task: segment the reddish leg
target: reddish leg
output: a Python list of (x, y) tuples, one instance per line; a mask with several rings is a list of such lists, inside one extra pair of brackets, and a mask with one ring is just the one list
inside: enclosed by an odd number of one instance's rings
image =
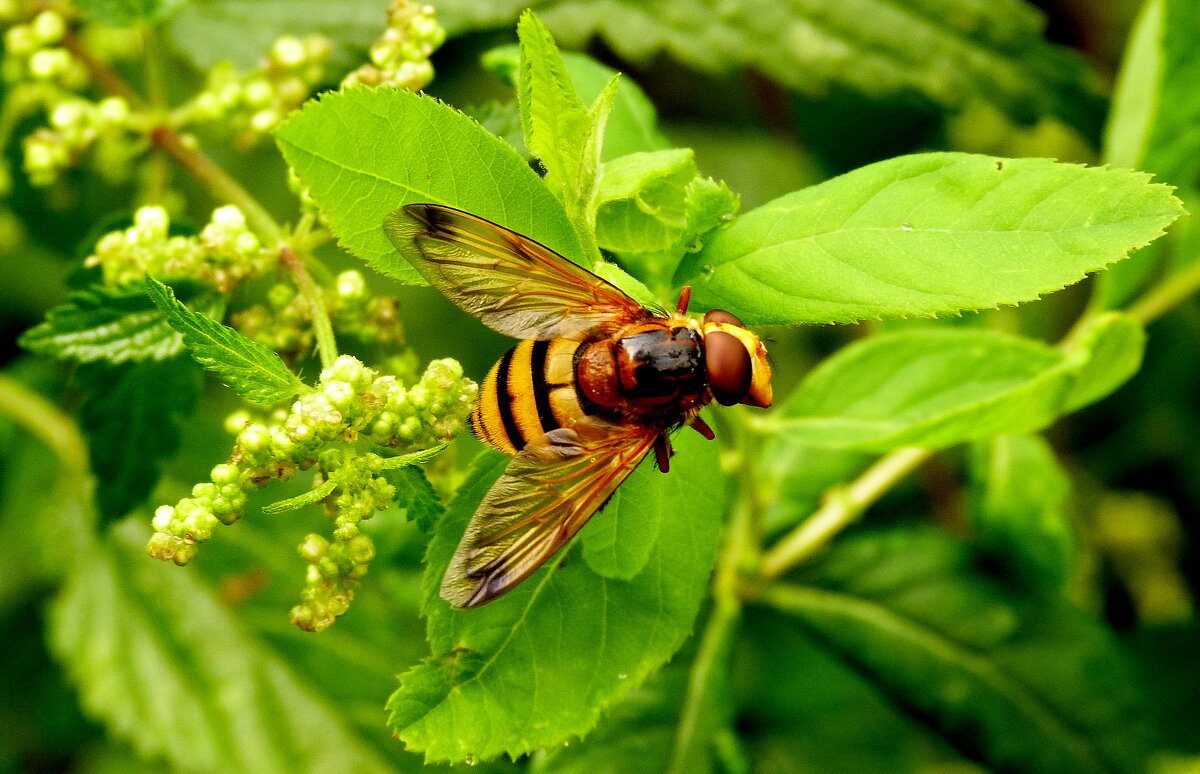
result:
[(677, 305), (677, 314), (682, 315), (686, 314), (690, 300), (691, 292), (691, 286), (683, 286), (681, 289), (680, 296)]
[(669, 459), (672, 453), (669, 438), (666, 433), (659, 434), (654, 443), (654, 449), (656, 458), (656, 462), (661, 472), (666, 473), (669, 471)]
[(708, 440), (712, 440), (716, 437), (713, 431), (701, 417), (696, 416), (688, 423), (690, 427), (698, 432)]

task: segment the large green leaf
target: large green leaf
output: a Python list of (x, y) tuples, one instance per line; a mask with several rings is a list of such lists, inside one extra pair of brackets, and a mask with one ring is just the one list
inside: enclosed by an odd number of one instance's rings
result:
[[(661, 474), (646, 464), (624, 486), (666, 488), (654, 500), (666, 503), (670, 494), (686, 486), (690, 496), (661, 513), (657, 537), (642, 570), (626, 581), (596, 575), (588, 563), (562, 553), (505, 597), (475, 610), (453, 611), (437, 596), (442, 574), (473, 511), (508, 460), (490, 452), (480, 458), (439, 523), (427, 555), (424, 605), (433, 657), (401, 676), (401, 685), (389, 703), (394, 731), (410, 748), (424, 752), (428, 761), (458, 761), (520, 754), (560, 744), (591, 729), (607, 706), (644, 680), (677, 650), (690, 631), (706, 587), (723, 510), (723, 483), (717, 474), (717, 446), (692, 433), (679, 436), (670, 474)], [(632, 532), (619, 535), (614, 551), (631, 550), (630, 542), (644, 537)]]
[(177, 770), (187, 772), (273, 772), (366, 771), (386, 773), (401, 770), (379, 750), (385, 740), (368, 738), (277, 649), (250, 633), (195, 575), (170, 565), (146, 560), (144, 545), (148, 532), (139, 522), (129, 520), (108, 538), (97, 540), (74, 556), (71, 575), (51, 611), (51, 644), (79, 689), (86, 711), (107, 724), (118, 737), (128, 740), (144, 755), (164, 758)]
[[(643, 64), (664, 53), (708, 74), (753, 69), (792, 89), (824, 95), (834, 83), (877, 96), (918, 94), (940, 105), (955, 108), (981, 95), (1024, 121), (1050, 112), (1090, 132), (1098, 126), (1103, 106), (1098, 81), (1077, 56), (1047, 42), (1043, 36), (1044, 20), (1040, 12), (1020, 0), (972, 0), (949, 7), (943, 0), (912, 0), (903, 4), (881, 0), (846, 0), (834, 3), (782, 3), (771, 0), (658, 0), (649, 4), (635, 0), (562, 0), (537, 3), (538, 13), (564, 46), (580, 48), (597, 35), (622, 58)], [(439, 0), (439, 17), (452, 34), (463, 30), (507, 26), (529, 2), (460, 0)]]
[[(48, 356), (85, 362), (100, 361), (116, 364), (130, 360), (169, 359), (183, 350), (182, 338), (167, 322), (163, 314), (150, 300), (142, 283), (133, 283), (114, 289), (96, 285), (72, 293), (65, 303), (47, 312), (45, 321), (26, 331), (20, 338), (20, 344), (31, 351)], [(206, 316), (218, 316), (224, 304), (219, 295), (180, 283), (176, 291)]]
[(585, 253), (562, 207), (517, 152), (465, 115), (432, 98), (403, 91), (353, 88), (325, 95), (318, 101), (310, 102), (276, 131), (278, 140), (285, 157), (322, 208), (342, 245), (383, 273), (406, 282), (424, 284), (419, 275), (386, 238), (382, 225), (385, 216), (404, 204), (420, 202), (454, 206), (515, 230), (574, 260), (582, 260)]
[(779, 587), (765, 592), (768, 603), (794, 617), (810, 637), (875, 684), (876, 689), (965, 755), (992, 771), (1019, 771), (1031, 774), (1075, 774), (1079, 772), (1144, 773), (1149, 739), (1145, 712), (1134, 670), (1106, 628), (1063, 602), (1018, 597), (979, 573), (968, 549), (937, 533), (900, 531), (842, 540), (826, 559), (799, 578), (808, 585)]
[(1045, 426), (1057, 416), (1073, 383), (1076, 361), (1036, 341), (983, 330), (933, 328), (875, 336), (844, 348), (815, 369), (782, 407), (780, 428), (791, 440), (833, 448), (884, 451), (904, 445), (939, 447), (998, 434), (1031, 431)]
[(931, 153), (892, 158), (782, 197), (744, 215), (708, 240), (702, 251), (683, 263), (675, 277), (680, 284), (693, 284), (698, 305), (728, 309), (749, 323), (823, 322), (953, 313), (1027, 301), (1076, 281), (1155, 239), (1183, 210), (1167, 186), (1150, 183), (1146, 173), (1063, 164), (1044, 159), (1004, 159), (960, 153)]

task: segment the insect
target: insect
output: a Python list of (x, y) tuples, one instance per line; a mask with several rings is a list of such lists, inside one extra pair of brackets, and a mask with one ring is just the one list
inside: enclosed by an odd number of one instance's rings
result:
[(386, 235), (422, 276), (452, 301), (498, 332), (523, 340), (499, 360), (483, 382), (470, 425), (482, 441), (513, 457), (475, 512), (443, 578), (440, 595), (455, 608), (472, 608), (496, 599), (524, 580), (568, 541), (607, 500), (652, 448), (661, 471), (669, 470), (670, 431), (687, 424), (711, 440), (714, 434), (697, 413), (711, 401), (767, 407), (772, 401), (771, 372), (763, 343), (731, 313), (713, 309), (700, 320), (685, 316), (691, 289), (684, 288), (674, 313), (648, 310), (610, 283), (529, 238), (467, 212), (436, 204), (411, 204), (394, 211), (385, 221)]

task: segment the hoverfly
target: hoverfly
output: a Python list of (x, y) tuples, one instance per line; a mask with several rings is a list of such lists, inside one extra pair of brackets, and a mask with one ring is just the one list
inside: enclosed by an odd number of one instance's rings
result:
[(648, 310), (610, 283), (529, 238), (461, 210), (434, 204), (411, 204), (395, 210), (385, 221), (386, 235), (422, 276), (454, 303), (500, 333), (524, 340), (498, 360), (484, 381), (470, 422), (481, 441), (513, 457), (475, 512), (444, 576), (440, 595), (455, 608), (472, 608), (496, 599), (524, 580), (575, 535), (653, 448), (659, 468), (666, 473), (671, 455), (669, 433), (686, 423), (711, 440), (714, 434), (697, 413), (710, 401), (768, 407), (772, 399), (771, 374), (763, 343), (731, 313), (713, 309), (700, 320), (685, 316), (691, 289), (684, 288), (674, 314)]

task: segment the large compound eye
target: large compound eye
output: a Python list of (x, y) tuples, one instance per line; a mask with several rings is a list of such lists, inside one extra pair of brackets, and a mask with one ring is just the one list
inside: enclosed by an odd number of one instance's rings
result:
[(725, 323), (735, 325), (743, 328), (746, 326), (736, 316), (723, 310), (715, 309), (706, 313), (704, 317), (704, 323)]
[[(732, 334), (713, 330), (705, 335), (705, 350), (706, 368), (709, 385), (715, 399), (722, 405), (731, 405), (741, 402), (750, 390), (752, 371), (752, 364), (750, 354), (745, 345)], [(727, 313), (721, 312), (734, 320), (733, 316)], [(731, 322), (728, 320), (715, 320), (719, 322)], [(706, 314), (706, 322), (710, 321)]]

